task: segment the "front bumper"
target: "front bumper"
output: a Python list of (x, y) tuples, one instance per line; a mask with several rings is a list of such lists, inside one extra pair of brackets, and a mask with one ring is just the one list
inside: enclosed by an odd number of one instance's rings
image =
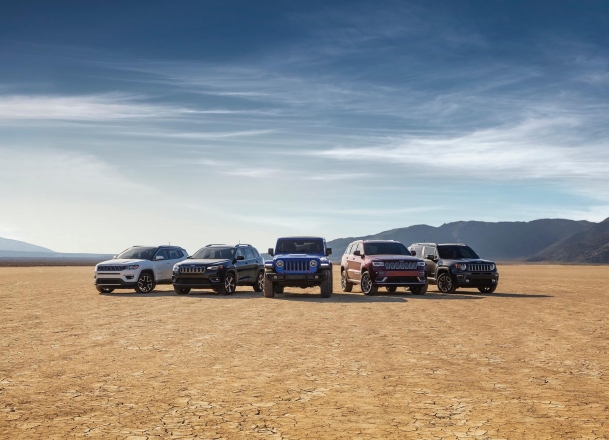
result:
[(123, 279), (126, 277), (119, 277), (115, 276), (113, 277), (105, 276), (103, 277), (96, 277), (94, 280), (94, 285), (106, 287), (114, 289), (130, 289), (135, 287), (138, 281), (127, 279)]
[(174, 274), (172, 277), (172, 284), (176, 287), (186, 288), (211, 289), (216, 288), (221, 286), (223, 281), (223, 274), (215, 273), (208, 274)]
[(499, 274), (496, 272), (486, 272), (482, 273), (470, 272), (453, 272), (453, 278), (459, 288), (460, 287), (464, 288), (471, 287), (485, 287), (494, 286), (498, 285), (499, 281)]
[(332, 277), (332, 272), (323, 270), (315, 273), (301, 273), (297, 274), (287, 273), (283, 273), (279, 274), (274, 272), (265, 272), (265, 282), (272, 282), (272, 283), (280, 286), (297, 287), (319, 286), (327, 277)]
[(403, 271), (384, 270), (384, 271), (373, 272), (372, 283), (376, 286), (389, 286), (404, 287), (425, 285), (427, 282), (425, 272), (421, 272), (413, 270)]

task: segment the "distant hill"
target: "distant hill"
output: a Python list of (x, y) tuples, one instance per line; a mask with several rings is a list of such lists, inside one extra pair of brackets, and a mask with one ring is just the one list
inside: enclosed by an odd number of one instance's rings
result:
[(49, 249), (24, 242), (16, 240), (4, 238), (0, 237), (0, 251), (7, 251), (28, 252), (47, 253), (51, 253), (55, 251)]
[(413, 243), (420, 242), (432, 242), (437, 243), (460, 242), (468, 244), (483, 258), (502, 260), (523, 260), (533, 256), (555, 243), (570, 236), (584, 231), (596, 224), (588, 221), (578, 221), (562, 219), (541, 219), (528, 222), (495, 222), (463, 221), (444, 224), (438, 227), (419, 225), (395, 229), (363, 237), (342, 238), (331, 240), (327, 245), (333, 249), (333, 259), (339, 259), (350, 242), (357, 239), (391, 239), (399, 241), (408, 246)]
[(551, 245), (530, 258), (529, 261), (543, 261), (564, 262), (587, 263), (609, 263), (609, 217), (600, 223), (591, 225), (588, 229), (571, 235)]

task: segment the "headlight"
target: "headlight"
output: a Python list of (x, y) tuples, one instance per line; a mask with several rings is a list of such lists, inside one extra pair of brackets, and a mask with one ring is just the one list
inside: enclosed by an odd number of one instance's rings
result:
[(208, 265), (207, 270), (211, 271), (215, 271), (223, 268), (223, 265), (217, 265), (213, 266), (209, 266)]
[(311, 260), (310, 262), (310, 266), (312, 267), (316, 267), (317, 266), (317, 262), (315, 260)]
[(460, 264), (458, 265), (460, 270), (465, 271), (467, 268), (467, 264)]
[(421, 262), (417, 262), (417, 266), (420, 267), (425, 267), (425, 265), (426, 265), (424, 261), (419, 261)]
[(373, 262), (373, 266), (376, 267), (384, 267), (384, 262)]
[(495, 270), (496, 267), (495, 264), (491, 264), (490, 270)]
[(179, 265), (178, 267), (177, 265), (173, 267), (173, 271), (175, 274), (179, 273)]
[(139, 265), (131, 265), (126, 267), (127, 270), (137, 270), (139, 267)]
[(279, 267), (283, 267), (283, 262), (282, 260), (278, 260), (276, 263), (276, 266)]

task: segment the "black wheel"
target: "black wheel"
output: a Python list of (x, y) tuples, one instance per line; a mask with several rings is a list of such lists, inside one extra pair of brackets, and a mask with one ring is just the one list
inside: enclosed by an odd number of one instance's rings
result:
[(395, 293), (397, 289), (397, 287), (395, 286), (387, 286), (386, 289), (389, 293)]
[(231, 295), (235, 292), (236, 288), (236, 280), (234, 275), (231, 271), (225, 275), (225, 277), (220, 292), (224, 295)]
[(115, 289), (109, 288), (98, 286), (96, 286), (97, 291), (100, 293), (112, 293), (114, 290)]
[(347, 273), (346, 269), (341, 272), (341, 287), (343, 292), (351, 292), (353, 287), (353, 283), (349, 281), (348, 280)]
[(283, 294), (284, 292), (284, 286), (274, 285), (274, 290), (273, 290), (275, 294)]
[(175, 287), (174, 285), (174, 291), (178, 294), (183, 295), (187, 294), (192, 290), (189, 288), (185, 288)]
[(495, 285), (491, 286), (479, 287), (478, 290), (482, 293), (491, 293), (495, 292), (497, 286)]
[(269, 298), (273, 298), (275, 295), (275, 291), (277, 287), (274, 285), (272, 281), (266, 280), (264, 283), (263, 287), (264, 297)]
[(135, 289), (139, 293), (145, 293), (143, 294), (149, 293), (153, 291), (155, 287), (155, 283), (154, 278), (151, 273), (145, 272), (140, 274)]
[(322, 281), (321, 288), (321, 297), (324, 298), (329, 298), (332, 294), (333, 289), (333, 285), (332, 272), (329, 270), (324, 270), (320, 273), (325, 276), (324, 280)]
[[(428, 286), (427, 282), (425, 285), (419, 286), (414, 286), (409, 288), (410, 292), (414, 295), (423, 295), (427, 292)], [(407, 288), (406, 288), (407, 290), (409, 289)]]
[(373, 295), (377, 293), (378, 289), (378, 287), (373, 285), (369, 274), (367, 271), (362, 273), (361, 282), (360, 286), (362, 291), (365, 295)]
[(262, 292), (264, 288), (264, 284), (265, 280), (264, 271), (260, 271), (257, 278), (256, 282), (253, 284), (253, 288), (255, 292)]
[(449, 294), (454, 293), (457, 287), (449, 273), (444, 272), (438, 276), (437, 282), (437, 286), (438, 290), (442, 293)]

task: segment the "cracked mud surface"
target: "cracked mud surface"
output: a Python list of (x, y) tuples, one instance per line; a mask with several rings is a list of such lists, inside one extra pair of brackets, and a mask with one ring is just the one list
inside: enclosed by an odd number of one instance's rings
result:
[(432, 290), (422, 297), (401, 293), (364, 297), (356, 286), (351, 294), (338, 293), (340, 284), (335, 270), (335, 296), (323, 300), (312, 290), (289, 289), (289, 293), (268, 300), (246, 287), (229, 297), (206, 293), (177, 296), (169, 286), (159, 286), (153, 294), (118, 293), (99, 295), (92, 285), (92, 267), (0, 268), (0, 438), (55, 439), (82, 437), (133, 439), (174, 438), (241, 439), (270, 438), (377, 438), (474, 439), (609, 438), (608, 335), (609, 294), (603, 282), (609, 275), (609, 267), (553, 266), (501, 266), (501, 287), (492, 295), (469, 290), (446, 296)]

